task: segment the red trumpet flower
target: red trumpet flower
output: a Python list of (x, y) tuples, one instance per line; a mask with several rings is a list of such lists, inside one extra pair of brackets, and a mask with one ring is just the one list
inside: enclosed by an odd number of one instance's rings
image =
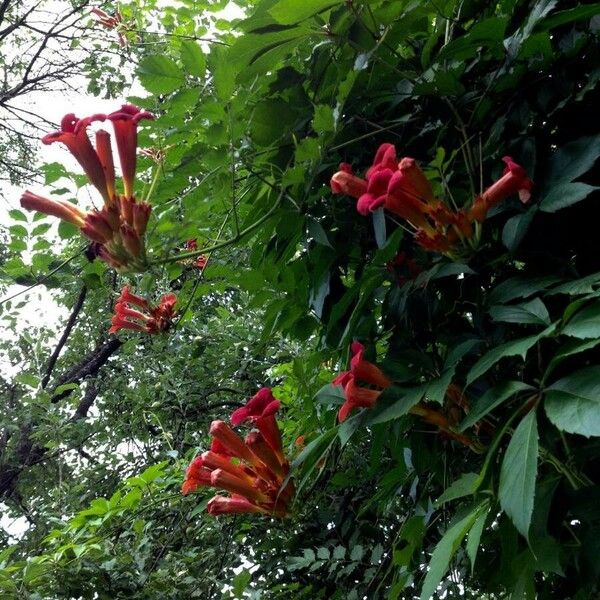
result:
[(273, 415), (280, 404), (265, 387), (246, 404), (232, 415), (231, 421), (238, 424), (249, 420), (259, 426), (259, 431), (251, 431), (243, 441), (224, 421), (213, 421), (209, 431), (213, 438), (211, 449), (195, 459), (188, 468), (181, 492), (187, 494), (202, 486), (222, 488), (230, 492), (230, 497), (216, 496), (208, 502), (208, 512), (213, 515), (240, 513), (261, 513), (282, 517), (287, 514), (294, 494), (293, 482), (288, 481), (289, 463), (281, 453), (276, 452), (260, 430), (261, 424), (272, 419), (279, 441), (281, 437)]
[(87, 214), (73, 204), (65, 201), (45, 198), (27, 190), (22, 194), (20, 202), (21, 206), (26, 209), (57, 217), (63, 220), (71, 223), (79, 227), (83, 225)]
[(110, 114), (107, 117), (113, 124), (120, 162), (124, 187), (124, 195), (129, 198), (133, 197), (134, 192), (133, 188), (136, 168), (137, 136), (137, 124), (142, 119), (154, 119), (152, 114), (133, 105), (124, 104), (121, 109)]
[(150, 334), (155, 334), (167, 330), (172, 324), (175, 313), (174, 307), (177, 300), (176, 294), (171, 293), (165, 294), (155, 307), (151, 307), (145, 299), (131, 293), (126, 285), (122, 291), (115, 305), (115, 313), (112, 319), (111, 326), (108, 333), (116, 333), (123, 328)]
[(94, 120), (104, 120), (106, 116), (99, 114), (81, 120), (72, 113), (68, 113), (61, 121), (61, 130), (48, 134), (42, 138), (42, 143), (49, 144), (60, 142), (64, 144), (79, 163), (91, 182), (98, 190), (106, 202), (110, 203), (111, 199), (108, 191), (104, 169), (96, 151), (93, 147), (87, 134), (87, 127)]
[[(334, 379), (332, 384), (341, 386), (344, 390), (345, 401), (338, 413), (339, 422), (344, 422), (352, 410), (356, 408), (370, 408), (374, 406), (382, 391), (392, 385), (391, 381), (375, 364), (363, 359), (364, 347), (361, 343), (354, 341), (351, 346), (353, 354), (350, 371), (343, 372)], [(372, 386), (365, 388), (364, 384)]]
[(502, 177), (483, 192), (474, 202), (470, 212), (471, 219), (480, 222), (484, 220), (487, 213), (492, 207), (511, 195), (518, 194), (521, 202), (526, 203), (529, 201), (533, 187), (533, 182), (528, 178), (524, 168), (519, 165), (509, 156), (505, 156), (502, 160), (506, 165)]
[(509, 157), (502, 158), (507, 165), (502, 177), (474, 200), (469, 211), (452, 209), (435, 197), (432, 187), (413, 157), (404, 157), (397, 163), (395, 147), (391, 144), (382, 144), (377, 151), (373, 164), (366, 172), (364, 180), (357, 177), (347, 163), (341, 163), (339, 171), (330, 179), (333, 193), (342, 193), (357, 198), (357, 211), (365, 216), (381, 207), (407, 221), (414, 229), (416, 243), (428, 250), (456, 258), (465, 250), (475, 248), (479, 240), (480, 229), (472, 225), (473, 221), (482, 222), (490, 208), (510, 195), (518, 193), (522, 202), (528, 202), (533, 184), (522, 168)]
[(245, 406), (238, 409), (231, 414), (231, 422), (235, 427), (247, 421), (253, 423), (259, 430), (273, 451), (283, 460), (283, 456), (281, 436), (276, 422), (275, 415), (280, 407), (280, 402), (273, 395), (269, 388), (262, 388), (249, 400)]
[[(64, 143), (83, 168), (91, 183), (98, 189), (104, 200), (104, 207), (100, 210), (94, 209), (86, 213), (71, 203), (55, 200), (50, 200), (26, 191), (21, 198), (21, 205), (28, 210), (36, 210), (45, 214), (58, 217), (78, 226), (83, 234), (95, 243), (94, 255), (99, 257), (116, 269), (144, 271), (147, 265), (145, 251), (144, 236), (152, 208), (147, 202), (137, 201), (133, 195), (133, 181), (135, 174), (135, 153), (137, 141), (137, 122), (143, 118), (153, 118), (150, 114), (130, 105), (124, 105), (120, 111), (109, 115), (97, 114), (81, 119), (72, 114), (65, 115), (61, 123), (61, 130), (44, 136), (43, 143), (48, 144), (56, 142)], [(115, 175), (110, 134), (102, 129), (96, 132), (96, 148), (93, 147), (87, 134), (87, 127), (94, 121), (103, 121), (108, 118), (113, 122), (123, 173), (125, 195), (118, 195), (115, 185)]]

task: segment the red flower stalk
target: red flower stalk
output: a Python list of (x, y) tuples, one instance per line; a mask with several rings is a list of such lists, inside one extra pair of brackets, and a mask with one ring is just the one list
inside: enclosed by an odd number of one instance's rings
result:
[[(185, 480), (182, 487), (182, 493), (187, 494), (202, 486), (218, 487), (227, 490), (231, 497), (216, 496), (208, 503), (208, 513), (215, 515), (230, 513), (252, 513), (259, 512), (281, 517), (287, 515), (294, 493), (294, 486), (290, 480), (284, 486), (289, 474), (289, 464), (286, 459), (278, 454), (260, 431), (251, 431), (243, 441), (224, 421), (213, 421), (210, 428), (210, 433), (213, 438), (210, 451), (205, 452), (193, 461), (187, 471)], [(258, 425), (265, 420), (274, 419), (273, 407), (269, 408), (276, 400), (269, 400), (270, 392), (261, 391), (242, 409), (238, 409), (235, 419), (232, 414), (232, 421), (239, 423), (249, 420)]]
[[(343, 387), (344, 391), (345, 401), (338, 413), (339, 422), (345, 421), (351, 411), (356, 408), (370, 408), (374, 406), (382, 391), (392, 385), (391, 380), (374, 364), (363, 359), (364, 347), (360, 342), (353, 342), (351, 348), (353, 354), (350, 371), (343, 372), (334, 379), (332, 383)], [(366, 388), (364, 384), (372, 386)]]
[(93, 147), (87, 134), (87, 126), (94, 120), (104, 120), (105, 116), (100, 114), (82, 119), (77, 118), (73, 113), (69, 113), (61, 120), (61, 130), (48, 134), (42, 138), (42, 143), (49, 144), (60, 142), (64, 144), (82, 167), (91, 182), (98, 190), (107, 204), (111, 202), (104, 169), (100, 159)]
[(152, 114), (132, 105), (124, 104), (121, 109), (110, 114), (107, 117), (113, 124), (120, 162), (124, 187), (124, 195), (128, 198), (133, 197), (136, 166), (137, 138), (137, 124), (142, 119), (154, 119)]
[(40, 212), (47, 215), (54, 216), (71, 223), (79, 227), (83, 225), (87, 214), (75, 205), (65, 201), (45, 198), (27, 190), (22, 195), (20, 201), (21, 206), (27, 210)]
[[(169, 293), (162, 296), (159, 302), (155, 307), (151, 307), (145, 299), (130, 293), (126, 285), (122, 291), (115, 305), (115, 315), (113, 316), (109, 333), (116, 333), (121, 329), (128, 329), (149, 334), (155, 334), (167, 330), (172, 324), (175, 313), (174, 307), (177, 300), (175, 294)], [(135, 306), (142, 310), (130, 308)]]

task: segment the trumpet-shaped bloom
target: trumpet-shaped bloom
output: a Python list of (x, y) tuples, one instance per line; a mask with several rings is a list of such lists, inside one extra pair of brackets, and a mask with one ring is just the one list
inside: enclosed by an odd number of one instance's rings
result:
[(474, 201), (468, 213), (469, 219), (472, 221), (483, 222), (489, 210), (494, 206), (511, 195), (518, 194), (521, 201), (526, 204), (529, 201), (533, 187), (533, 182), (528, 178), (524, 168), (517, 164), (511, 157), (505, 156), (502, 160), (506, 165), (502, 177), (489, 187), (479, 196)]
[(231, 418), (232, 425), (236, 426), (248, 421), (254, 424), (259, 430), (273, 450), (282, 458), (282, 444), (279, 429), (276, 422), (275, 415), (280, 407), (280, 402), (273, 395), (269, 388), (262, 388), (249, 400), (245, 406), (238, 409), (232, 413)]
[[(287, 514), (294, 494), (294, 485), (289, 479), (289, 462), (276, 453), (260, 431), (250, 431), (244, 441), (223, 421), (213, 421), (210, 428), (210, 433), (213, 438), (210, 451), (205, 452), (194, 460), (188, 468), (182, 488), (182, 493), (187, 494), (201, 487), (209, 486), (223, 489), (229, 492), (229, 497), (217, 495), (208, 502), (208, 513), (215, 515), (230, 513), (255, 513), (260, 512), (274, 516), (282, 517)], [(266, 402), (268, 394), (262, 390), (246, 405), (248, 409), (231, 420), (240, 423), (248, 421), (257, 424), (266, 419), (274, 418), (274, 413), (264, 415), (268, 405), (274, 401)]]
[(152, 114), (133, 105), (125, 104), (119, 110), (109, 114), (107, 117), (113, 124), (120, 162), (124, 187), (124, 195), (129, 198), (134, 196), (134, 183), (136, 167), (137, 139), (137, 125), (141, 119), (154, 119)]
[(71, 223), (79, 227), (83, 225), (87, 214), (75, 205), (65, 201), (50, 199), (40, 196), (28, 190), (22, 194), (20, 201), (21, 206), (27, 210), (33, 210), (47, 215), (54, 216)]
[(350, 371), (343, 372), (334, 379), (332, 383), (343, 388), (345, 400), (338, 413), (339, 422), (343, 422), (354, 408), (370, 408), (374, 406), (382, 391), (392, 385), (391, 381), (379, 367), (363, 358), (364, 346), (356, 341), (352, 343), (351, 349), (353, 354)]
[(110, 203), (111, 199), (108, 190), (104, 168), (96, 151), (93, 147), (87, 133), (87, 126), (94, 120), (104, 120), (105, 116), (100, 114), (83, 119), (77, 118), (73, 113), (69, 113), (61, 120), (61, 130), (48, 134), (42, 138), (42, 143), (49, 144), (60, 142), (64, 144), (79, 163), (91, 182), (98, 190), (106, 202)]
[(112, 319), (109, 333), (117, 333), (121, 328), (151, 334), (155, 334), (167, 330), (172, 324), (175, 314), (174, 308), (177, 298), (175, 294), (169, 293), (162, 296), (158, 304), (153, 307), (144, 299), (130, 292), (126, 285), (122, 291), (115, 305), (115, 313)]

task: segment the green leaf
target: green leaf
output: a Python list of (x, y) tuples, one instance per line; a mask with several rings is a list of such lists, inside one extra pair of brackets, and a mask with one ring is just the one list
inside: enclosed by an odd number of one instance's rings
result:
[(600, 136), (590, 136), (581, 138), (562, 147), (552, 156), (548, 169), (549, 177), (544, 188), (549, 191), (553, 189), (558, 183), (569, 182), (586, 173), (592, 168), (597, 159), (600, 155)]
[(591, 366), (575, 372), (551, 385), (545, 392), (545, 411), (551, 422), (559, 429), (571, 433), (576, 433), (587, 437), (600, 436), (600, 366)]
[(473, 494), (475, 490), (474, 486), (478, 478), (478, 473), (469, 472), (464, 474), (450, 485), (435, 502), (435, 506), (438, 507), (447, 502)]
[(232, 582), (233, 591), (235, 598), (244, 598), (244, 592), (246, 589), (252, 578), (250, 571), (244, 569), (235, 576)]
[(550, 189), (549, 191), (540, 202), (540, 211), (551, 213), (574, 204), (584, 199), (595, 190), (600, 189), (598, 186), (594, 186), (579, 182), (572, 183), (561, 183)]
[(503, 304), (519, 298), (524, 299), (553, 285), (561, 281), (561, 279), (553, 276), (529, 277), (518, 276), (506, 280), (499, 284), (491, 291), (488, 297), (488, 304)]
[(516, 340), (505, 343), (489, 351), (480, 359), (475, 364), (470, 371), (467, 377), (467, 385), (468, 385), (483, 375), (494, 365), (504, 357), (519, 356), (524, 360), (529, 349), (541, 339), (554, 331), (554, 325), (539, 334)]
[(342, 386), (329, 383), (323, 386), (315, 395), (315, 401), (321, 404), (330, 405), (328, 404), (339, 405), (343, 403), (345, 399), (344, 392)]
[(448, 528), (434, 550), (429, 563), (427, 572), (421, 593), (420, 600), (431, 600), (435, 593), (437, 587), (448, 570), (450, 561), (457, 550), (460, 544), (479, 516), (484, 508), (488, 504), (484, 503), (474, 507), (463, 517), (458, 520)]
[(562, 329), (562, 334), (581, 339), (600, 338), (600, 303), (596, 302), (587, 306), (575, 314)]
[(10, 216), (13, 220), (27, 222), (28, 220), (27, 216), (21, 211), (17, 209), (12, 209), (8, 211)]
[(341, 5), (343, 0), (303, 0), (300, 2), (296, 0), (280, 0), (268, 11), (278, 23), (286, 25), (300, 22), (335, 5)]
[(510, 218), (506, 223), (502, 232), (502, 241), (505, 247), (512, 252), (517, 249), (523, 238), (527, 232), (538, 209), (538, 205), (534, 205), (527, 211), (516, 215)]
[(553, 15), (545, 19), (539, 24), (538, 28), (541, 29), (549, 30), (559, 26), (581, 20), (588, 19), (600, 14), (600, 3), (596, 3), (586, 6), (579, 6), (570, 9), (557, 12)]
[(538, 445), (537, 414), (533, 409), (524, 417), (515, 430), (505, 453), (501, 469), (498, 495), (501, 506), (521, 534), (527, 538), (534, 504), (535, 486), (537, 471)]
[(317, 464), (327, 451), (336, 439), (338, 432), (338, 427), (333, 427), (319, 436), (308, 444), (294, 460), (291, 465), (291, 472), (297, 478), (296, 485), (297, 490), (302, 489)]
[(143, 58), (140, 62), (137, 71), (140, 80), (145, 89), (154, 94), (167, 94), (176, 90), (184, 84), (185, 80), (183, 72), (173, 60), (164, 55), (150, 55)]
[(319, 134), (327, 132), (335, 131), (335, 117), (333, 109), (327, 105), (316, 105), (313, 120), (313, 130)]
[(505, 306), (501, 305), (492, 306), (489, 311), (492, 318), (495, 321), (524, 324), (546, 325), (550, 325), (550, 316), (544, 304), (538, 297), (528, 302), (522, 304)]
[(477, 519), (468, 534), (466, 546), (466, 551), (471, 563), (471, 574), (473, 574), (477, 553), (479, 547), (480, 541), (488, 515), (488, 511), (484, 511)]
[(194, 76), (200, 77), (204, 75), (206, 68), (206, 60), (202, 50), (197, 42), (192, 40), (185, 40), (181, 42), (180, 54), (181, 60), (184, 66), (189, 73)]
[(467, 416), (460, 425), (459, 431), (463, 431), (475, 424), (490, 412), (514, 395), (525, 390), (532, 390), (536, 389), (525, 383), (517, 381), (505, 381), (495, 387), (490, 389), (482, 396), (477, 401)]
[(587, 350), (593, 348), (599, 344), (600, 344), (600, 338), (587, 340), (570, 339), (562, 346), (559, 349), (548, 365), (544, 374), (544, 379), (545, 381), (555, 368), (564, 360), (570, 356)]
[(366, 425), (370, 426), (396, 419), (407, 414), (414, 405), (421, 401), (425, 393), (425, 389), (422, 385), (414, 388), (403, 389), (396, 386), (392, 386), (384, 391), (378, 399), (377, 403), (374, 408), (368, 411)]
[(501, 43), (503, 39), (508, 19), (505, 17), (492, 17), (475, 23), (468, 31), (465, 35), (458, 36), (453, 40), (443, 46), (438, 56), (438, 60), (464, 60), (468, 58), (475, 57), (482, 47), (490, 47)]
[(308, 232), (309, 236), (313, 238), (317, 243), (328, 247), (333, 248), (323, 227), (319, 222), (313, 219), (308, 219)]
[(261, 146), (267, 146), (273, 143), (289, 132), (290, 127), (294, 120), (294, 112), (288, 103), (280, 99), (275, 99), (262, 102), (255, 107), (252, 117), (251, 124), (252, 139)]
[(352, 549), (351, 551), (350, 560), (355, 561), (360, 561), (362, 558), (364, 554), (364, 550), (362, 546), (363, 545), (355, 545)]

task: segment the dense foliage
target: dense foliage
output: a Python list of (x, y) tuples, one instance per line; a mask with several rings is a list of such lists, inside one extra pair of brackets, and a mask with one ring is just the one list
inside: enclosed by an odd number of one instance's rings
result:
[[(151, 204), (142, 265), (108, 264), (73, 223), (16, 208), (10, 211), (0, 284), (4, 287), (0, 424), (0, 492), (7, 516), (27, 518), (28, 528), (19, 540), (1, 532), (0, 588), (6, 597), (25, 598), (573, 598), (585, 600), (599, 594), (600, 338), (600, 271), (597, 257), (598, 137), (600, 4), (550, 0), (336, 0), (263, 0), (243, 3), (244, 18), (231, 20), (223, 2), (181, 0), (176, 6), (140, 1), (109, 6), (100, 24), (82, 12), (81, 46), (92, 26), (105, 32), (87, 69), (90, 92), (111, 96), (130, 71), (138, 85), (128, 100), (156, 116), (139, 124), (137, 197)], [(215, 490), (201, 486), (184, 497), (180, 491), (187, 465), (210, 445), (210, 422), (225, 420), (262, 386), (270, 386), (282, 405), (277, 417), (296, 493), (289, 515), (208, 515), (205, 509)], [(339, 169), (365, 176), (381, 144), (394, 144), (398, 157), (413, 157), (443, 204), (464, 215), (502, 175), (502, 157), (511, 156), (533, 182), (530, 200), (521, 203), (516, 189), (468, 225), (474, 229), (459, 250), (427, 249), (406, 218), (383, 206), (360, 215), (351, 196), (332, 192), (330, 180)], [(175, 292), (177, 317), (150, 332), (110, 329), (114, 306), (125, 285), (155, 305)], [(101, 202), (82, 175), (53, 162), (44, 166), (45, 184), (34, 189), (87, 210)], [(349, 389), (332, 380), (357, 364), (358, 340), (362, 345), (363, 391), (375, 404), (337, 420)], [(21, 320), (39, 289), (63, 314), (42, 328), (23, 327)], [(88, 114), (98, 113), (90, 94)]]

